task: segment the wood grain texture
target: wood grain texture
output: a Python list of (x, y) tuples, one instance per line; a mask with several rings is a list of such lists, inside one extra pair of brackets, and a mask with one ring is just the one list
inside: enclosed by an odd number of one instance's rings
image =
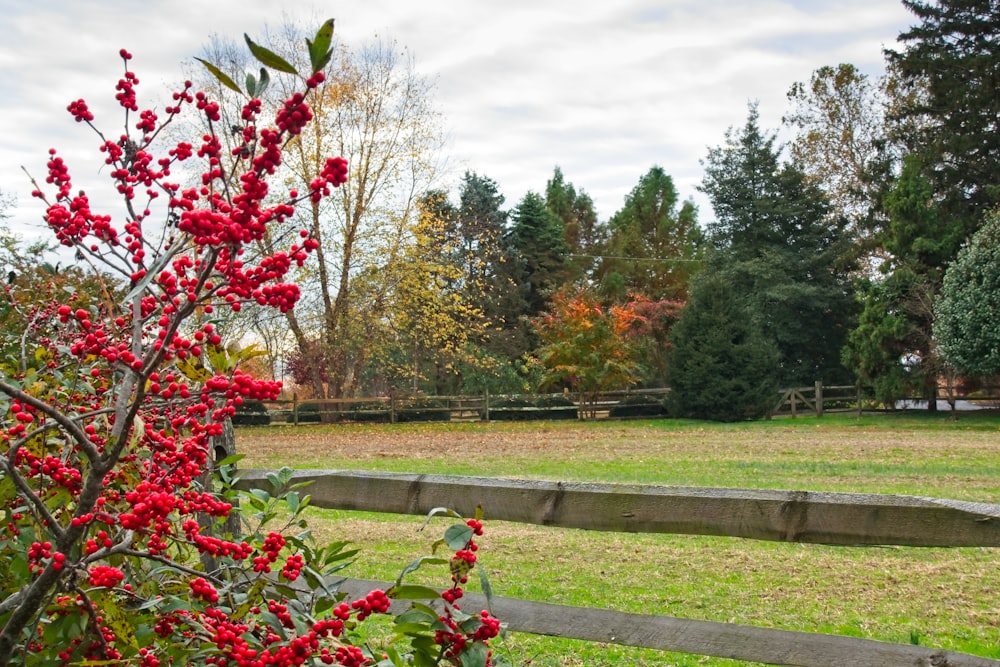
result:
[[(912, 496), (716, 488), (626, 485), (327, 470), (304, 470), (295, 472), (292, 483), (311, 482), (305, 490), (315, 507), (423, 515), (436, 507), (448, 507), (465, 516), (473, 516), (478, 505), (487, 519), (603, 531), (714, 535), (776, 541), (852, 546), (869, 545), (897, 545), (931, 547), (1000, 547), (1000, 505)], [(262, 471), (243, 471), (238, 488), (269, 487)]]

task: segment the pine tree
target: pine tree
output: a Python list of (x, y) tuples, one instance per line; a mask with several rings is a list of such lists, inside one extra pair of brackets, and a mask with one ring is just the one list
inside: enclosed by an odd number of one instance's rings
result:
[(595, 275), (606, 298), (622, 303), (629, 293), (636, 293), (653, 300), (684, 300), (691, 277), (699, 268), (704, 235), (697, 223), (697, 211), (692, 201), (686, 201), (678, 208), (678, 194), (671, 177), (660, 166), (654, 166), (644, 175), (626, 198), (624, 205), (609, 221), (609, 236)]
[(818, 379), (831, 384), (848, 380), (839, 358), (855, 312), (849, 268), (841, 262), (845, 254), (844, 217), (832, 215), (826, 195), (795, 166), (781, 163), (774, 133), (766, 134), (759, 129), (756, 105), (751, 105), (746, 125), (738, 132), (728, 131), (726, 145), (709, 150), (702, 190), (710, 197), (717, 219), (709, 227), (710, 239), (715, 250), (705, 269), (720, 278), (745, 299), (751, 314), (780, 352), (778, 377), (783, 386), (811, 384)]
[(668, 358), (668, 372), (671, 391), (668, 397), (668, 411), (673, 416), (729, 422), (760, 418), (773, 408), (778, 398), (777, 368), (779, 357), (778, 349), (763, 333), (745, 303), (722, 276), (717, 274), (704, 274), (692, 284), (692, 298), (671, 334), (672, 348)]

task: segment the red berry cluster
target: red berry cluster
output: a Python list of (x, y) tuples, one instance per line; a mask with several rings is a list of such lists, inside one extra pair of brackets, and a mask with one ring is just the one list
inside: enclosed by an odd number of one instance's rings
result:
[(304, 102), (305, 96), (302, 92), (295, 92), (284, 104), (281, 110), (278, 111), (275, 123), (278, 129), (291, 135), (298, 135), (312, 119), (313, 115), (308, 105)]
[(114, 588), (121, 584), (125, 577), (124, 573), (119, 568), (103, 565), (96, 565), (91, 568), (89, 574), (89, 584), (96, 587)]
[(219, 601), (219, 596), (215, 587), (202, 577), (196, 577), (189, 582), (189, 586), (193, 597), (213, 604)]
[(340, 157), (334, 158), (328, 158), (323, 168), (320, 173), (310, 184), (311, 200), (315, 202), (319, 201), (324, 197), (330, 195), (330, 187), (338, 187), (347, 181), (348, 167), (347, 161)]
[(300, 554), (292, 554), (287, 560), (280, 573), (281, 577), (289, 581), (295, 581), (299, 576), (305, 564), (303, 556)]
[(279, 533), (271, 532), (265, 539), (261, 547), (262, 554), (253, 559), (253, 567), (256, 572), (270, 573), (271, 569), (271, 565), (277, 561), (281, 549), (285, 546), (286, 542), (285, 538)]
[(386, 613), (390, 606), (391, 602), (383, 591), (379, 590), (375, 590), (368, 593), (365, 598), (356, 600), (351, 603), (351, 608), (357, 612), (357, 620), (362, 621), (374, 613)]

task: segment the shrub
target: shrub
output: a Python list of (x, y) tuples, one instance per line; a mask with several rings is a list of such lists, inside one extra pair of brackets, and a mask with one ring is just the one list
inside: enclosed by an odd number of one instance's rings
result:
[(534, 402), (534, 406), (539, 408), (537, 411), (528, 413), (530, 415), (529, 419), (559, 420), (574, 420), (578, 418), (578, 412), (576, 404), (568, 398), (562, 395), (551, 395), (540, 397)]
[(271, 418), (264, 404), (259, 401), (245, 401), (242, 405), (237, 408), (232, 418), (233, 425), (246, 426), (265, 426), (271, 424)]
[(346, 414), (346, 418), (351, 421), (357, 422), (376, 423), (387, 423), (391, 421), (391, 416), (389, 408), (387, 404), (379, 402), (372, 402), (368, 403), (362, 403), (354, 405)]
[(532, 419), (530, 410), (524, 409), (534, 407), (532, 403), (526, 400), (510, 398), (496, 401), (491, 403), (488, 418), (495, 421), (524, 421)]
[[(54, 148), (49, 150), (46, 178), (33, 194), (45, 204), (45, 221), (58, 241), (88, 265), (99, 266), (101, 289), (85, 295), (71, 289), (52, 300), (16, 304), (25, 321), (20, 331), (0, 330), (6, 349), (16, 342), (17, 355), (0, 357), (0, 512), (4, 518), (0, 537), (0, 665), (88, 665), (369, 664), (386, 656), (394, 664), (490, 666), (488, 640), (499, 634), (499, 622), (486, 612), (469, 617), (455, 606), (468, 573), (477, 566), (475, 538), (483, 532), (478, 517), (449, 527), (442, 540), (453, 556), (432, 560), (449, 568), (452, 585), (443, 593), (402, 583), (351, 602), (338, 595), (335, 575), (354, 554), (341, 543), (318, 546), (310, 538), (302, 514), (309, 502), (291, 484), (291, 470), (269, 474), (275, 492), (213, 493), (212, 455), (241, 402), (276, 400), (281, 383), (254, 379), (239, 367), (247, 355), (227, 352), (217, 310), (239, 311), (246, 303), (287, 312), (299, 298), (298, 286), (284, 281), (319, 245), (307, 229), (292, 229), (296, 204), (315, 205), (347, 179), (347, 161), (331, 157), (302, 191), (281, 191), (282, 152), (312, 119), (308, 102), (333, 55), (331, 19), (307, 43), (309, 70), (304, 76), (278, 55), (246, 39), (263, 69), (246, 77), (247, 94), (233, 126), (222, 120), (219, 104), (186, 82), (167, 107), (139, 109), (129, 52), (119, 51), (126, 69), (114, 96), (123, 109), (124, 133), (100, 132), (84, 99), (69, 103), (72, 116), (98, 133), (104, 172), (124, 201), (121, 215), (99, 215)], [(413, 604), (393, 637), (374, 653), (357, 627), (371, 614), (386, 613), (392, 594)], [(259, 95), (270, 79), (267, 68), (293, 75), (291, 89), (270, 123)], [(204, 133), (192, 143), (169, 142), (164, 128), (192, 112)], [(246, 531), (235, 535), (228, 522), (237, 498), (246, 510)], [(231, 153), (216, 130), (240, 137), (244, 145)], [(227, 89), (244, 94), (228, 75), (206, 63)], [(263, 239), (290, 243), (262, 254)], [(228, 463), (217, 468), (224, 484), (230, 484)], [(431, 561), (423, 558), (405, 569), (404, 575)]]
[(657, 417), (666, 416), (667, 413), (664, 401), (648, 395), (640, 394), (634, 394), (626, 397), (610, 409), (610, 417), (615, 418), (640, 417)]
[(449, 407), (446, 402), (434, 399), (418, 399), (405, 402), (403, 407), (396, 409), (396, 422), (435, 422), (450, 421), (451, 413), (445, 408)]

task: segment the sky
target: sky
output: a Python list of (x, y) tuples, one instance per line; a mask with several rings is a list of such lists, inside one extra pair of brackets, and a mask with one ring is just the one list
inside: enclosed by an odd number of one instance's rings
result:
[(334, 16), (338, 37), (356, 45), (377, 35), (392, 38), (410, 51), (420, 72), (434, 80), (434, 100), (450, 137), (444, 151), (449, 169), (439, 186), (453, 189), (466, 169), (495, 180), (511, 208), (530, 190), (542, 193), (557, 164), (568, 182), (591, 195), (601, 221), (612, 217), (644, 173), (657, 164), (673, 177), (681, 198), (695, 200), (703, 224), (714, 218), (708, 201), (698, 189), (708, 148), (724, 144), (726, 129), (745, 123), (748, 102), (758, 102), (762, 129), (781, 130), (781, 117), (790, 110), (785, 94), (795, 81), (807, 81), (817, 67), (850, 61), (872, 77), (883, 72), (882, 48), (894, 48), (897, 36), (914, 22), (899, 0), (505, 0), (501, 2), (442, 0), (351, 0), (285, 3), (269, 0), (0, 0), (0, 190), (17, 198), (10, 227), (27, 238), (42, 233), (41, 210), (24, 170), (43, 179), (48, 148), (56, 147), (68, 162), (76, 186), (89, 189), (107, 180), (95, 158), (96, 136), (64, 111), (70, 101), (83, 97), (89, 102), (101, 127), (117, 134), (113, 87), (122, 73), (119, 47), (135, 54), (131, 66), (140, 78), (139, 99), (163, 100), (213, 33), (234, 37), (261, 35), (265, 26), (278, 27), (286, 16), (313, 26)]

